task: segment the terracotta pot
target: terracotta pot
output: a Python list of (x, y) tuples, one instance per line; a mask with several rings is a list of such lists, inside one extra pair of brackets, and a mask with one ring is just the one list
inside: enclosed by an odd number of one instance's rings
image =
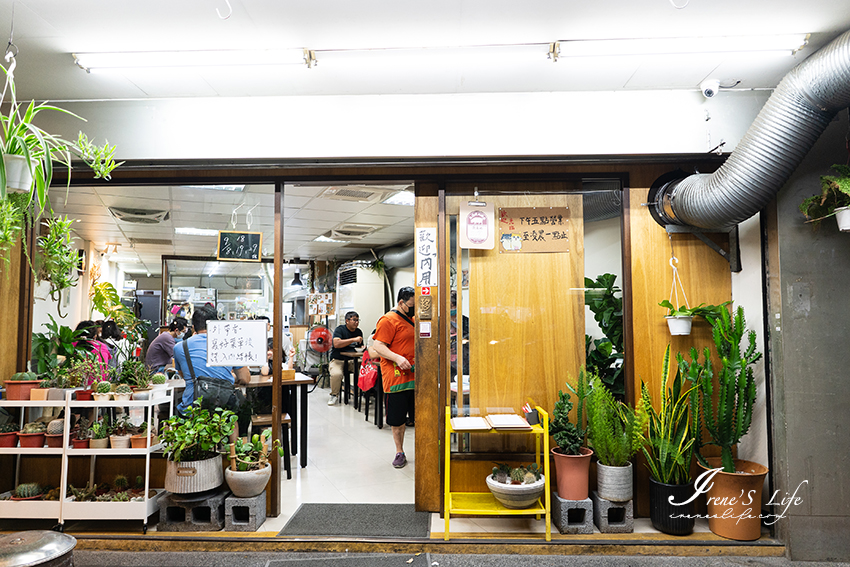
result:
[(136, 449), (142, 449), (147, 447), (147, 434), (132, 435), (130, 439), (131, 448)]
[(590, 461), (594, 451), (585, 447), (580, 448), (581, 455), (567, 455), (560, 453), (555, 449), (551, 450), (555, 463), (556, 472), (557, 490), (559, 497), (566, 500), (584, 500), (588, 498), (589, 471)]
[(61, 434), (45, 434), (45, 439), (47, 447), (56, 448), (62, 448), (63, 444), (64, 434), (60, 433)]
[(681, 503), (687, 501), (694, 493), (694, 483), (683, 485), (674, 485), (657, 482), (650, 477), (650, 487), (649, 496), (651, 521), (654, 528), (664, 533), (672, 535), (687, 535), (692, 533), (695, 523), (693, 501), (683, 505), (674, 505), (670, 503), (671, 496), (674, 503)]
[(72, 447), (75, 449), (85, 449), (89, 448), (90, 444), (90, 439), (78, 439), (74, 438), (72, 441)]
[[(759, 539), (761, 535), (761, 521), (759, 517), (761, 509), (763, 483), (768, 470), (765, 466), (753, 462), (735, 459), (736, 473), (719, 472), (714, 475), (711, 487), (706, 495), (710, 530), (718, 536), (740, 541), (751, 541)], [(706, 459), (711, 469), (722, 467), (720, 456)], [(707, 470), (700, 464), (702, 470)]]
[(39, 448), (44, 446), (45, 440), (45, 433), (30, 433), (26, 434), (18, 432), (17, 435), (21, 447)]
[(7, 380), (5, 383), (6, 393), (5, 395), (7, 400), (17, 400), (26, 401), (30, 400), (30, 394), (31, 390), (37, 387), (41, 382), (40, 380), (33, 380), (17, 381)]
[(598, 461), (597, 466), (597, 490), (600, 497), (606, 500), (614, 502), (626, 502), (632, 499), (633, 488), (632, 463), (630, 463), (626, 466), (607, 466)]
[(271, 475), (271, 466), (267, 464), (264, 468), (258, 470), (248, 471), (234, 471), (229, 468), (224, 470), (224, 477), (233, 495), (239, 498), (250, 498), (258, 495), (264, 491)]
[(0, 447), (5, 448), (13, 448), (17, 446), (18, 439), (17, 432), (12, 432), (0, 433)]
[(76, 393), (76, 397), (77, 401), (91, 401), (93, 398), (93, 392), (89, 388), (84, 390), (78, 390)]

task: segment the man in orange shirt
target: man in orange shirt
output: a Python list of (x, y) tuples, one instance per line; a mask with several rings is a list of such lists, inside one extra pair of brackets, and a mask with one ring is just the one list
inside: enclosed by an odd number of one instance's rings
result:
[(396, 454), (392, 463), (395, 468), (403, 468), (407, 463), (403, 448), (405, 428), (409, 414), (411, 421), (415, 413), (415, 388), (413, 367), (415, 354), (414, 339), (415, 290), (411, 287), (404, 287), (399, 290), (396, 308), (387, 313), (378, 321), (372, 348), (377, 355), (381, 357), (381, 368), (384, 390), (387, 400), (387, 423), (391, 425)]

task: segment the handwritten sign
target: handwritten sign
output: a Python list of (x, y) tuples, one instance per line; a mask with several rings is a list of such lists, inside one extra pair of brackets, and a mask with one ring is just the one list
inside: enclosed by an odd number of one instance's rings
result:
[(437, 252), (437, 228), (421, 228), (415, 230), (415, 243), (416, 285), (419, 287), (434, 287), (438, 286)]
[(499, 233), (500, 253), (569, 253), (569, 209), (565, 207), (532, 207), (530, 208), (499, 208)]
[(207, 321), (207, 366), (224, 366), (228, 367), (261, 366), (265, 365), (267, 361), (267, 324), (265, 320), (252, 321)]
[(247, 261), (260, 262), (262, 253), (262, 240), (263, 234), (260, 232), (245, 232), (219, 231), (219, 241), (217, 259), (228, 261)]

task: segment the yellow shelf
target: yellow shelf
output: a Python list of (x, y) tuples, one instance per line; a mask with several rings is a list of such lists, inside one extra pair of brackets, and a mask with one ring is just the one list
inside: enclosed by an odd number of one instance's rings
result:
[(508, 508), (499, 503), (491, 493), (473, 493), (449, 492), (449, 499), (450, 513), (455, 514), (484, 515), (536, 515), (545, 514), (545, 507), (538, 498), (536, 505), (523, 509), (514, 509)]

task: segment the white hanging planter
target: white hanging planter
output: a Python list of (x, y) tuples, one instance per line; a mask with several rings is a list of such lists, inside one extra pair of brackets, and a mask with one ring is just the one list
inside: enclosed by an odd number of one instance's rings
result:
[(3, 157), (6, 174), (6, 190), (12, 192), (28, 192), (32, 189), (33, 179), (32, 172), (28, 166), (26, 158), (20, 155), (4, 154)]
[(671, 336), (672, 335), (690, 335), (693, 317), (691, 316), (666, 316), (665, 318), (667, 321)]
[(839, 230), (843, 232), (850, 232), (850, 207), (844, 207), (835, 209), (835, 215), (838, 225)]

